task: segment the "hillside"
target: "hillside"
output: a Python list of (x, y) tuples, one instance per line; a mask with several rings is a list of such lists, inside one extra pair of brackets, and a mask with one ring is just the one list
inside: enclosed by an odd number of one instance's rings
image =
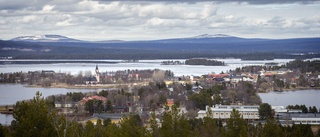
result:
[[(307, 38), (285, 39), (276, 40), (272, 39), (243, 38), (220, 34), (212, 35), (205, 34), (186, 38), (179, 38), (158, 40), (140, 41), (123, 41), (119, 40), (113, 41), (107, 41), (93, 42), (77, 40), (63, 36), (57, 35), (46, 35), (38, 36), (18, 37), (8, 41), (0, 41), (0, 52), (2, 57), (11, 56), (15, 58), (62, 58), (85, 59), (109, 59), (150, 59), (173, 58), (211, 57), (233, 57), (249, 59), (295, 58), (306, 58), (319, 56), (320, 50), (320, 38)], [(300, 56), (293, 56), (298, 54)]]

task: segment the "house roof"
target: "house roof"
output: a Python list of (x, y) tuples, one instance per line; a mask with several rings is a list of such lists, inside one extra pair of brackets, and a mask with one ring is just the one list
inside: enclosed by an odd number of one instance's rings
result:
[(228, 77), (230, 75), (228, 74), (208, 74), (209, 77), (216, 78), (221, 78)]
[(85, 97), (81, 100), (78, 102), (83, 103), (85, 103), (89, 100), (94, 100), (92, 99), (100, 100), (104, 102), (108, 99), (102, 96), (93, 95), (95, 96)]
[(233, 79), (242, 79), (244, 77), (242, 76), (231, 76), (228, 78)]
[(88, 77), (87, 76), (86, 81), (97, 81), (96, 77)]

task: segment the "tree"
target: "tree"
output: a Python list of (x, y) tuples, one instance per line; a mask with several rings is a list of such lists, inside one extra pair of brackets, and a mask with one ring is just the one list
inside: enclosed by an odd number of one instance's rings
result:
[(215, 136), (219, 136), (219, 128), (217, 127), (217, 123), (214, 119), (209, 117), (205, 117), (204, 119), (203, 117), (203, 125), (202, 123), (199, 127), (199, 132), (200, 132), (202, 137), (208, 137)]
[(245, 120), (241, 118), (241, 116), (239, 112), (240, 111), (238, 111), (234, 109), (233, 109), (230, 115), (230, 119), (227, 122), (227, 124), (226, 129), (227, 127), (225, 134), (226, 137), (245, 137), (247, 136), (246, 129), (247, 125)]
[(112, 103), (109, 99), (106, 104), (106, 112), (112, 112), (113, 110), (113, 108)]
[(103, 121), (103, 125), (106, 127), (111, 124), (111, 120), (112, 119), (108, 118)]
[(85, 109), (87, 112), (88, 110), (91, 115), (94, 113), (94, 101), (92, 100), (88, 100), (85, 104)]
[(13, 127), (13, 136), (17, 136), (32, 137), (39, 136), (54, 137), (58, 136), (57, 132), (54, 127), (54, 120), (56, 117), (55, 111), (52, 111), (49, 106), (49, 102), (45, 101), (40, 92), (37, 92), (35, 97), (31, 100), (29, 101), (25, 101), (17, 102), (14, 111), (13, 115), (14, 119), (12, 127)]
[(262, 91), (267, 91), (267, 89), (269, 89), (271, 87), (269, 83), (265, 82), (262, 82), (259, 86)]
[(271, 106), (267, 103), (261, 103), (259, 109), (258, 108), (260, 118), (263, 119), (272, 119), (273, 117)]
[(194, 134), (191, 129), (190, 123), (189, 122), (185, 117), (184, 115), (180, 115), (179, 112), (179, 111), (175, 105), (173, 105), (170, 111), (168, 107), (165, 108), (165, 111), (162, 118), (162, 124), (160, 128), (160, 136), (169, 137), (169, 136), (176, 137), (193, 137), (194, 135)]
[(5, 127), (0, 124), (0, 137), (4, 137), (9, 136), (9, 133), (8, 128)]
[(220, 92), (216, 92), (214, 95), (213, 102), (213, 104), (221, 104), (222, 103), (222, 99), (220, 95)]
[(143, 125), (141, 119), (139, 115), (131, 115), (128, 117), (124, 117), (120, 124), (120, 130), (123, 132), (120, 132), (120, 136), (123, 137), (143, 137), (148, 136), (148, 132), (146, 128)]
[(167, 100), (166, 96), (164, 94), (160, 94), (159, 96), (158, 103), (161, 104), (165, 104)]
[(194, 103), (195, 107), (200, 109), (204, 110), (206, 105), (212, 106), (213, 104), (213, 100), (211, 99), (211, 95), (208, 93), (204, 91), (200, 91), (200, 93), (198, 94), (192, 94), (194, 95), (190, 96), (190, 100)]
[(276, 121), (269, 119), (266, 121), (266, 123), (263, 128), (261, 135), (263, 137), (282, 137), (283, 135), (280, 125), (279, 125)]
[(151, 119), (149, 120), (151, 131), (152, 129), (152, 136), (154, 137), (158, 137), (159, 135), (159, 129), (155, 114), (155, 113), (153, 110), (151, 114)]

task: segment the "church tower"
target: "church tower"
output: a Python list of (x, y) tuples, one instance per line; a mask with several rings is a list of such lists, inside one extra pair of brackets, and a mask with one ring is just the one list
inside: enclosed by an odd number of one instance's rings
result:
[(100, 81), (100, 73), (98, 67), (98, 65), (96, 65), (95, 74), (96, 80), (97, 78), (97, 83), (101, 82)]

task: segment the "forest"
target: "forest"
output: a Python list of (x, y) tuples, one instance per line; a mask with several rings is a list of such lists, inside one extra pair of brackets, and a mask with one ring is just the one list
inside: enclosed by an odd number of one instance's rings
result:
[(188, 65), (197, 65), (212, 66), (223, 66), (225, 65), (224, 62), (219, 61), (215, 60), (212, 60), (200, 58), (196, 58), (192, 59), (189, 59), (185, 61), (185, 64)]
[[(266, 45), (262, 46), (258, 44), (244, 45), (237, 43), (231, 45), (225, 44), (197, 43), (119, 43), (100, 44), (76, 43), (31, 43), (25, 42), (3, 41), (0, 40), (0, 58), (12, 57), (12, 59), (93, 59), (97, 60), (102, 59), (117, 59), (130, 60), (135, 59), (139, 60), (146, 59), (179, 59), (202, 58), (239, 58), (244, 60), (287, 59), (298, 59), (315, 58), (320, 57), (320, 53), (312, 53), (315, 51), (319, 51), (315, 41), (312, 45), (307, 46), (303, 44), (299, 44), (299, 46), (294, 46), (290, 45), (286, 46)], [(292, 53), (296, 53), (296, 51), (301, 51), (301, 54), (290, 54)], [(273, 49), (269, 46), (275, 47)]]

